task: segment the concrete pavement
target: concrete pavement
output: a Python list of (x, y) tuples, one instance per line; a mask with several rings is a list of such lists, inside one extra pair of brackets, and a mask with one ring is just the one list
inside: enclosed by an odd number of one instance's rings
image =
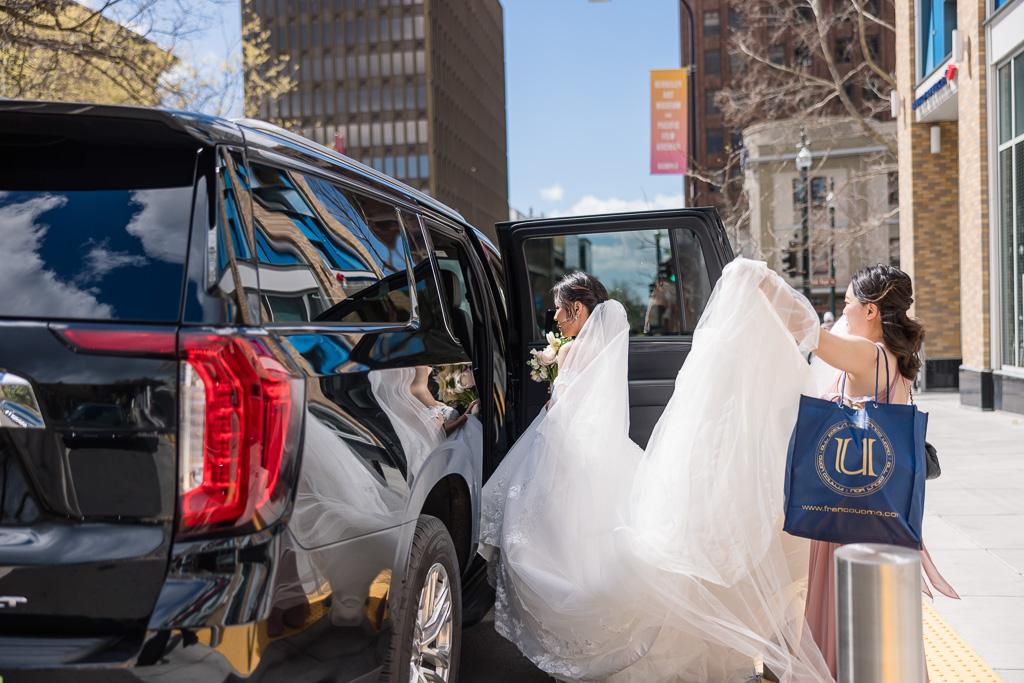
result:
[(929, 413), (928, 440), (937, 448), (943, 472), (941, 477), (927, 483), (924, 528), (924, 541), (940, 571), (962, 597), (959, 602), (937, 594), (933, 607), (1007, 683), (1024, 683), (1024, 416), (1001, 412), (984, 412), (961, 407), (956, 393), (927, 393), (915, 396), (919, 408)]

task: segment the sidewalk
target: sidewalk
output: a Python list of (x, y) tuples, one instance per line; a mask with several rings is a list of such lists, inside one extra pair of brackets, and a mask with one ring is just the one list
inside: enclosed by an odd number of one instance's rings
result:
[(1007, 683), (1024, 683), (1024, 416), (1001, 412), (984, 412), (961, 407), (957, 393), (927, 393), (915, 396), (918, 406), (929, 415), (928, 440), (937, 448), (943, 475), (927, 484), (924, 541), (938, 568), (963, 599), (957, 602), (938, 594), (932, 606)]

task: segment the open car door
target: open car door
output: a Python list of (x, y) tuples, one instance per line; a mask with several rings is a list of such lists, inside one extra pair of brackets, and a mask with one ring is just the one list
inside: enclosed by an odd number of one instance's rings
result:
[(630, 325), (629, 369), (630, 437), (643, 448), (672, 393), (676, 376), (691, 347), (694, 330), (724, 266), (734, 257), (721, 221), (714, 207), (649, 212), (533, 220), (498, 224), (497, 230), (508, 281), (513, 394), (516, 402), (519, 434), (534, 419), (548, 398), (546, 383), (531, 381), (527, 367), (530, 350), (544, 348), (546, 331), (553, 328), (554, 303), (551, 288), (564, 274), (578, 270), (590, 273), (603, 283), (612, 297), (625, 305)]

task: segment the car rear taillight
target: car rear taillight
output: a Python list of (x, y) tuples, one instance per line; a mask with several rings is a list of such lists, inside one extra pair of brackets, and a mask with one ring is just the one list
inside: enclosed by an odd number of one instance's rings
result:
[(288, 372), (262, 340), (182, 331), (180, 340), (179, 507), (178, 536), (192, 536), (218, 531), (262, 528), (278, 520), (285, 510), (291, 486), (304, 399), (302, 381)]
[(171, 357), (175, 353), (176, 333), (174, 329), (161, 328), (139, 329), (128, 329), (106, 325), (96, 325), (80, 324), (70, 325), (54, 323), (50, 325), (51, 331), (69, 347), (76, 352), (109, 355), (128, 356)]

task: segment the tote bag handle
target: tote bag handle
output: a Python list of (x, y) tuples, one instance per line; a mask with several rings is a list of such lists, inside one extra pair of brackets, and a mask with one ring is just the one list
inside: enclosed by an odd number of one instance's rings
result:
[[(882, 349), (881, 345), (876, 344), (876, 361), (875, 402), (877, 407), (877, 400), (879, 381), (878, 383), (879, 358)], [(889, 367), (887, 354), (884, 354), (886, 373), (886, 403), (888, 403), (891, 389), (890, 382)], [(842, 406), (845, 395), (845, 385), (848, 373), (844, 372), (842, 380), (840, 394), (837, 403)]]

